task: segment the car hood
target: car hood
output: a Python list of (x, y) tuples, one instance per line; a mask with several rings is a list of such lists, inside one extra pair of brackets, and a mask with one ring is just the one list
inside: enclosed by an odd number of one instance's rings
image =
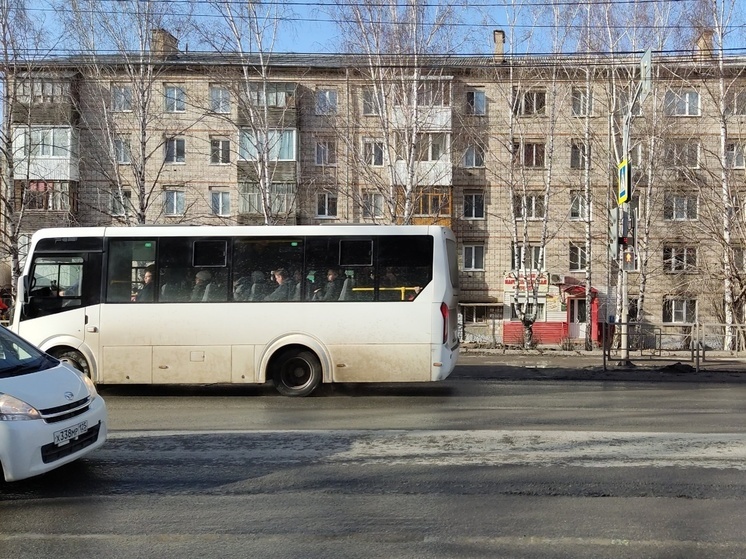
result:
[(89, 391), (80, 374), (64, 364), (60, 364), (51, 368), (36, 372), (13, 377), (0, 379), (0, 393), (8, 394), (25, 402), (38, 410), (42, 410), (76, 402), (89, 396)]

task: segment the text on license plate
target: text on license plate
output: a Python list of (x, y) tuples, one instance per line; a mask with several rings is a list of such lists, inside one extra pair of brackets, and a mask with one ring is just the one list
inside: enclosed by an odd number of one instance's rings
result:
[(80, 423), (71, 427), (54, 432), (54, 444), (59, 445), (63, 445), (87, 432), (88, 428), (86, 420)]

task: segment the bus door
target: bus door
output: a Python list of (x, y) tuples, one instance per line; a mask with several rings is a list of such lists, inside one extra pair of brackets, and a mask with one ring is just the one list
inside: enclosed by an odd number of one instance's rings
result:
[(23, 306), (21, 312), (19, 332), (35, 343), (43, 343), (48, 347), (66, 345), (78, 349), (85, 343), (94, 356), (98, 350), (98, 338), (100, 290), (100, 275), (102, 256), (101, 252), (76, 252), (48, 254), (36, 252), (28, 275), (24, 282)]

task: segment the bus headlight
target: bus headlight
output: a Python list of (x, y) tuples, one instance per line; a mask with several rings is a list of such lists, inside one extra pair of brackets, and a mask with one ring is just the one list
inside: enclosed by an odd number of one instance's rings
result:
[(25, 402), (7, 394), (0, 393), (0, 421), (16, 421), (40, 419), (42, 417), (37, 410)]

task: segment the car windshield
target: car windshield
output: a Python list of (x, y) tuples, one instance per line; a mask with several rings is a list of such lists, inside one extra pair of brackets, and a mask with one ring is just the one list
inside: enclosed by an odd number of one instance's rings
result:
[(4, 327), (0, 326), (0, 378), (5, 378), (33, 372), (53, 366), (57, 362), (8, 330)]

